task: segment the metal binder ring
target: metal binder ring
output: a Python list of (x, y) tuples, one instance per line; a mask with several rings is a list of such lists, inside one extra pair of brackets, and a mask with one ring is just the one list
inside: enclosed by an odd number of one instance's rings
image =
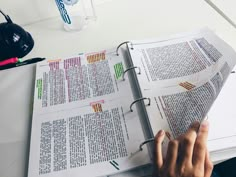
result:
[[(118, 51), (120, 47), (124, 44), (130, 43), (130, 41), (126, 41), (118, 45), (118, 47), (116, 49), (116, 55), (119, 56), (119, 55)], [(130, 48), (133, 49), (133, 47)]]
[(156, 139), (153, 138), (151, 138), (145, 141), (140, 144), (139, 149), (141, 151), (144, 149), (142, 148), (143, 146), (144, 145), (148, 143), (152, 142)]
[(131, 67), (127, 69), (123, 72), (123, 74), (122, 78), (124, 82), (125, 78), (124, 77), (126, 72), (130, 70), (138, 68), (139, 70), (138, 74), (141, 74), (141, 68), (136, 66), (132, 67)]
[(148, 99), (149, 101), (148, 105), (150, 106), (151, 102), (151, 99), (149, 98), (143, 97), (145, 98), (141, 98), (137, 99), (131, 103), (130, 107), (130, 111), (133, 112), (132, 107), (135, 103), (143, 100)]

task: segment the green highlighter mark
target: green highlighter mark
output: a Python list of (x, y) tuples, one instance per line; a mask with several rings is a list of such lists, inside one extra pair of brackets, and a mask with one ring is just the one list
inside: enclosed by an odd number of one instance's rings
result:
[(120, 165), (115, 161), (113, 160), (108, 162), (112, 165), (112, 166), (118, 170), (120, 170), (118, 166)]
[(42, 79), (38, 79), (37, 82), (36, 86), (38, 89), (38, 99), (42, 99)]
[(115, 64), (114, 67), (116, 78), (116, 79), (120, 79), (122, 76), (124, 71), (122, 62)]

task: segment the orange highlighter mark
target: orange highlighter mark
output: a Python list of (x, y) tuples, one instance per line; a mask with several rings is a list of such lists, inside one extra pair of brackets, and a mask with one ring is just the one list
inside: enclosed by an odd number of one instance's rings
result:
[(179, 84), (179, 85), (188, 90), (191, 90), (196, 87), (196, 86), (188, 82), (183, 82)]
[(102, 105), (104, 102), (104, 100), (100, 100), (100, 101), (90, 103), (90, 107), (91, 105), (93, 110), (95, 112), (102, 112), (103, 110), (102, 109)]
[(62, 59), (50, 59), (52, 60), (47, 60), (48, 63), (57, 62), (61, 62)]
[(106, 58), (106, 54), (105, 56), (106, 51), (102, 51), (102, 52), (90, 54), (88, 54), (87, 59), (88, 63), (93, 63), (107, 59)]

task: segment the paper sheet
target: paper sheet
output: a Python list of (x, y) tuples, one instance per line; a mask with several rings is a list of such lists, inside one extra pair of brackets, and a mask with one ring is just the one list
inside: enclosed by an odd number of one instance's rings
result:
[(209, 141), (208, 144), (209, 148), (216, 152), (218, 150), (223, 150), (223, 151), (228, 148), (235, 148), (236, 146), (236, 136), (235, 119), (236, 115), (235, 108), (234, 104), (235, 106), (236, 91), (235, 93), (236, 87), (236, 74), (232, 73), (229, 77), (221, 92), (216, 100), (208, 114), (208, 119), (210, 123)]
[[(236, 55), (232, 48), (210, 31), (206, 29), (198, 32), (180, 35), (170, 38), (162, 39), (158, 41), (135, 41), (130, 43), (130, 51), (134, 66), (140, 67), (142, 74), (137, 76), (142, 91), (143, 97), (151, 98), (152, 105), (146, 107), (153, 133), (156, 134), (160, 129), (164, 129), (168, 132), (169, 138), (175, 138), (184, 133), (192, 122), (197, 120), (201, 121), (206, 117), (209, 110), (214, 101), (217, 97), (222, 87), (236, 62)], [(217, 124), (221, 126), (219, 130), (213, 129), (213, 134), (209, 136), (209, 141), (214, 138), (223, 136), (216, 131), (230, 129), (226, 136), (230, 138), (229, 142), (233, 140), (232, 137), (235, 133), (235, 129), (231, 126), (235, 121), (231, 119), (228, 123), (223, 123), (225, 119), (221, 117), (218, 118), (219, 114), (216, 118), (211, 118), (211, 122), (214, 122), (214, 119), (218, 119), (213, 126)], [(224, 106), (231, 103), (226, 102), (218, 107), (219, 112), (219, 107), (224, 111)], [(226, 147), (236, 146), (236, 143), (225, 143)], [(221, 146), (220, 142), (215, 142), (217, 146), (219, 150)], [(209, 146), (209, 151), (214, 151), (213, 146)]]
[(146, 147), (143, 151), (133, 155), (138, 149), (140, 143), (144, 141), (144, 138), (140, 122), (136, 111), (130, 112), (129, 106), (133, 98), (128, 78), (125, 82), (121, 79), (125, 65), (121, 57), (116, 56), (114, 53), (110, 54), (106, 51), (96, 53), (84, 54), (69, 58), (39, 63), (37, 67), (33, 122), (32, 127), (29, 167), (29, 177), (34, 176), (78, 176), (78, 174), (83, 174), (83, 176), (102, 176), (108, 174), (112, 174), (127, 170), (150, 163), (149, 156)]

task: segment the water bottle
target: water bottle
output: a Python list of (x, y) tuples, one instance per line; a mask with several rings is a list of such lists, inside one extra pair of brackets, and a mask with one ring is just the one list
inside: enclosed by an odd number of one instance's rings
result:
[(79, 31), (86, 27), (91, 21), (96, 21), (96, 16), (94, 7), (93, 0), (55, 0), (56, 3), (62, 19), (64, 24), (64, 29), (67, 31)]

